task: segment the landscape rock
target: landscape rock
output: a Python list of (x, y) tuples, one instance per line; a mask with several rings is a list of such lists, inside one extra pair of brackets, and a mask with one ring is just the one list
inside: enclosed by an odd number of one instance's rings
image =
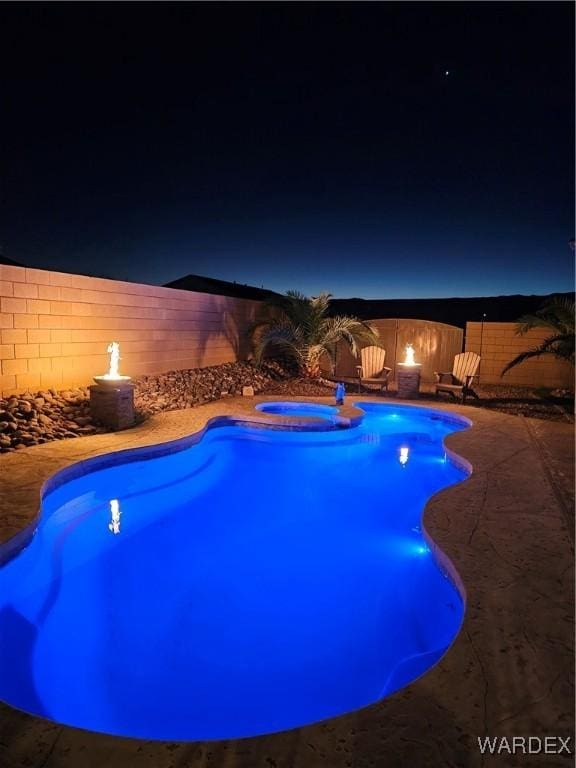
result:
[(173, 410), (193, 407), (199, 404), (219, 399), (223, 397), (241, 395), (245, 387), (252, 387), (255, 393), (261, 392), (274, 382), (291, 377), (293, 373), (275, 362), (267, 362), (259, 368), (248, 362), (235, 362), (206, 368), (175, 371), (153, 376), (145, 376), (136, 380), (135, 405), (138, 412), (143, 416), (165, 410)]
[[(134, 379), (137, 423), (160, 411), (190, 408), (202, 403), (241, 394), (245, 387), (252, 387), (254, 392), (261, 392), (275, 382), (279, 382), (293, 376), (293, 372), (277, 363), (269, 362), (259, 368), (249, 362), (236, 362), (207, 368), (179, 370), (153, 376), (145, 376)], [(65, 439), (105, 432), (107, 428), (93, 422), (90, 412), (89, 387), (79, 387), (60, 391), (52, 389), (13, 395), (0, 400), (0, 454), (50, 441)]]

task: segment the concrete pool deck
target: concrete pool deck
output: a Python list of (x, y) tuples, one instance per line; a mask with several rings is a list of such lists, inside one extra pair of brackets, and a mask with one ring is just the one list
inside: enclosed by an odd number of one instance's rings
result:
[[(167, 768), (334, 768), (470, 766), (568, 766), (574, 761), (573, 637), (573, 499), (574, 425), (525, 419), (473, 407), (422, 399), (409, 403), (465, 415), (473, 421), (472, 429), (448, 436), (446, 445), (473, 465), (473, 475), (465, 482), (442, 491), (431, 499), (425, 511), (426, 529), (455, 565), (468, 593), (464, 626), (449, 652), (439, 664), (414, 683), (382, 702), (333, 720), (274, 735), (235, 741), (191, 743), (150, 742), (99, 735), (44, 721), (0, 704), (0, 767), (5, 768)], [(202, 429), (210, 418), (225, 415), (248, 416), (256, 403), (279, 397), (228, 398), (189, 410), (163, 413), (130, 430), (46, 444), (0, 456), (0, 541), (6, 541), (35, 520), (42, 483), (62, 467), (108, 452), (170, 441)], [(477, 738), (487, 737), (569, 737), (571, 753), (481, 756)], [(348, 402), (375, 401), (377, 397), (348, 396)], [(302, 398), (311, 402), (331, 402), (331, 398)]]

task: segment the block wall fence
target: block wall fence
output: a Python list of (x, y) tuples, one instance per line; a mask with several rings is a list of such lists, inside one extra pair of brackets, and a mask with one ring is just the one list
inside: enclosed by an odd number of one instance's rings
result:
[[(92, 376), (107, 372), (109, 358), (106, 350), (110, 340), (121, 343), (121, 373), (134, 376), (162, 373), (170, 370), (210, 366), (245, 358), (248, 352), (247, 331), (257, 312), (260, 302), (148, 285), (35, 269), (0, 265), (0, 391), (2, 395), (46, 388), (64, 388), (92, 383)], [(522, 338), (515, 335), (516, 323), (487, 323), (469, 322), (466, 327), (465, 349), (478, 352), (482, 357), (480, 372), (481, 383), (560, 387), (573, 387), (575, 371), (571, 365), (550, 356), (523, 363), (501, 379), (500, 373), (505, 363), (521, 351), (538, 343), (548, 335), (544, 329), (535, 329)], [(417, 350), (425, 359), (440, 357), (447, 365), (460, 346), (461, 330), (424, 321), (401, 321), (404, 332), (400, 342), (423, 338)], [(393, 363), (397, 350), (386, 334), (398, 320), (374, 320), (388, 346), (388, 364)]]
[(107, 345), (112, 341), (120, 342), (120, 372), (132, 376), (161, 373), (169, 370), (208, 366), (234, 361), (247, 355), (246, 332), (255, 315), (259, 302), (141, 284), (27, 268), (0, 265), (0, 393), (6, 394), (50, 388), (58, 389), (92, 383), (92, 377), (108, 371)]
[(481, 355), (480, 372), (480, 383), (537, 387), (574, 388), (574, 367), (566, 361), (559, 360), (550, 355), (526, 361), (510, 370), (502, 379), (500, 375), (504, 366), (519, 353), (540, 344), (551, 333), (545, 329), (533, 329), (523, 336), (515, 335), (516, 323), (468, 322), (466, 325), (465, 350), (476, 352)]

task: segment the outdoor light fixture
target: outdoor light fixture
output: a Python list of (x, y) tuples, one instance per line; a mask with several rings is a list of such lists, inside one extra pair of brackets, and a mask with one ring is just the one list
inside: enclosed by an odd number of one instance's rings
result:
[(413, 366), (418, 364), (415, 362), (414, 353), (414, 349), (412, 345), (408, 344), (405, 349), (405, 359), (403, 364), (409, 366)]
[(119, 374), (119, 365), (120, 355), (118, 342), (111, 342), (107, 348), (110, 358), (108, 373), (92, 377), (97, 386), (91, 385), (90, 390), (90, 412), (94, 422), (102, 424), (114, 430), (124, 429), (133, 425), (135, 420), (134, 411), (134, 385), (130, 376)]
[(130, 381), (132, 377), (120, 375), (119, 370), (119, 362), (120, 358), (118, 342), (111, 342), (106, 350), (110, 355), (109, 370), (107, 374), (92, 377), (97, 384), (104, 384), (108, 383), (113, 384)]
[(412, 344), (407, 344), (405, 348), (405, 357), (404, 361), (398, 363), (397, 374), (398, 396), (402, 398), (417, 398), (419, 393), (421, 364), (415, 361), (415, 352)]

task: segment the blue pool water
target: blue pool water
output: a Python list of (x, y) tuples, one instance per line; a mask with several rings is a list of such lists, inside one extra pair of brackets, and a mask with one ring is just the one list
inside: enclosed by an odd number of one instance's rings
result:
[(439, 660), (457, 635), (463, 616), (463, 596), (439, 566), (420, 527), (423, 508), (432, 494), (465, 478), (467, 471), (444, 454), (443, 437), (469, 424), (423, 408), (361, 404), (367, 415), (360, 427), (309, 433), (232, 425), (209, 429), (198, 443), (167, 455), (116, 465), (61, 484), (44, 498), (40, 526), (30, 545), (0, 570), (0, 698), (13, 706), (59, 722), (106, 733), (152, 739), (185, 740), (236, 738), (278, 731), (325, 719), (369, 705), (411, 682)]
[(313, 417), (326, 419), (333, 421), (338, 412), (337, 407), (313, 403), (283, 402), (269, 402), (256, 405), (256, 409), (261, 412), (271, 414), (295, 417)]

